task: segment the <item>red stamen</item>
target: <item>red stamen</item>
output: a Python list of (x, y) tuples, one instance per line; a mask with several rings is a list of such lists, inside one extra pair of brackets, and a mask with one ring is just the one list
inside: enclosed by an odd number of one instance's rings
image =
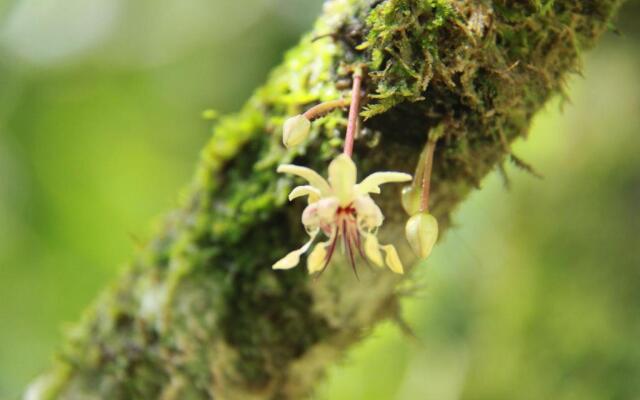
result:
[(331, 230), (327, 229), (329, 227), (323, 227), (323, 231), (331, 238), (331, 242), (329, 248), (325, 257), (324, 264), (322, 268), (315, 277), (317, 279), (327, 268), (335, 251), (338, 241), (342, 239), (343, 246), (356, 277), (359, 280), (356, 264), (354, 246), (358, 249), (360, 256), (368, 263), (364, 253), (360, 236), (357, 226), (356, 210), (351, 203), (343, 207), (338, 207), (336, 213), (335, 224)]
[(316, 279), (326, 270), (332, 257), (335, 250), (339, 234), (337, 230), (334, 234), (334, 235), (325, 258), (325, 262), (322, 269), (320, 271), (316, 276)]
[(360, 232), (356, 229), (355, 230), (355, 235), (354, 233), (355, 238), (354, 240), (357, 248), (362, 259), (370, 266), (369, 261), (367, 257), (365, 256), (362, 244)]
[(355, 263), (355, 259), (350, 238), (351, 235), (347, 232), (347, 220), (343, 221), (343, 242), (347, 250), (347, 251), (352, 268), (357, 279), (359, 280), (359, 278), (356, 267)]

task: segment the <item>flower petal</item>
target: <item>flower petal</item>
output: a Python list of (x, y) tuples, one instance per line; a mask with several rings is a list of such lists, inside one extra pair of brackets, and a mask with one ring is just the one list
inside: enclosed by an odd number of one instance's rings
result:
[(354, 194), (354, 187), (356, 183), (357, 175), (357, 170), (355, 165), (351, 158), (345, 154), (341, 154), (332, 161), (329, 166), (328, 176), (328, 181), (336, 196), (339, 200), (341, 205), (347, 204), (353, 200)]
[(412, 180), (412, 176), (409, 174), (398, 172), (377, 172), (370, 175), (357, 185), (356, 188), (359, 194), (365, 194), (370, 193), (379, 194), (380, 190), (379, 186), (386, 183), (399, 182), (406, 182)]
[(395, 273), (400, 274), (404, 274), (403, 266), (398, 254), (394, 246), (392, 245), (387, 245), (380, 247), (386, 252), (386, 256), (385, 260), (388, 267)]
[(366, 231), (370, 231), (382, 225), (384, 217), (380, 209), (371, 198), (368, 194), (363, 196), (359, 196), (354, 200), (353, 205), (356, 211), (357, 215), (358, 226)]
[(307, 231), (315, 231), (320, 227), (333, 225), (335, 221), (336, 211), (338, 207), (338, 202), (336, 198), (332, 197), (322, 198), (319, 200), (308, 205), (303, 211), (301, 220)]
[(276, 172), (282, 173), (286, 173), (294, 175), (299, 176), (307, 180), (313, 187), (317, 188), (320, 192), (327, 195), (330, 191), (329, 185), (325, 179), (312, 169), (305, 167), (289, 164), (279, 165)]
[(367, 256), (376, 266), (381, 267), (384, 265), (379, 243), (376, 236), (373, 234), (367, 234), (366, 236), (364, 250)]
[(318, 200), (321, 196), (320, 190), (310, 185), (305, 185), (301, 186), (296, 186), (290, 193), (288, 197), (291, 202), (296, 198), (304, 196), (308, 196), (309, 203), (312, 203)]
[(318, 213), (318, 202), (309, 204), (304, 210), (301, 217), (301, 221), (307, 231), (315, 231), (319, 229), (320, 223), (320, 217)]
[(327, 253), (326, 248), (326, 243), (318, 243), (308, 257), (307, 262), (307, 266), (309, 274), (313, 274), (313, 273), (321, 271), (324, 267)]
[(320, 222), (323, 224), (333, 224), (335, 221), (336, 213), (339, 206), (338, 199), (334, 197), (326, 197), (318, 200), (318, 214), (320, 218)]
[(306, 252), (309, 248), (317, 235), (317, 230), (311, 237), (311, 239), (300, 248), (289, 253), (284, 257), (277, 261), (272, 267), (274, 269), (290, 269), (295, 267), (299, 264), (300, 256)]

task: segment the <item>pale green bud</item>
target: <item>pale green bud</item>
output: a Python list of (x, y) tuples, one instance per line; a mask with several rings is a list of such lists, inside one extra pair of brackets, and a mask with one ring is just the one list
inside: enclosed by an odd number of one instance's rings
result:
[(411, 216), (417, 214), (420, 210), (421, 194), (419, 188), (410, 185), (406, 186), (402, 189), (401, 202), (402, 205), (407, 214)]
[(431, 214), (423, 212), (412, 216), (407, 222), (405, 229), (405, 233), (408, 241), (412, 249), (420, 259), (426, 259), (430, 254), (438, 238), (438, 224), (436, 218)]
[(283, 129), (283, 143), (286, 148), (297, 146), (305, 141), (309, 134), (311, 123), (304, 115), (297, 115), (286, 120)]

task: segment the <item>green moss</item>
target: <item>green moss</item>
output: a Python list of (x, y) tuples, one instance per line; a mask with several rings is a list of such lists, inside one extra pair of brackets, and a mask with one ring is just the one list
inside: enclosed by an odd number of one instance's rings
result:
[(364, 51), (370, 76), (375, 86), (376, 91), (369, 96), (376, 101), (365, 108), (363, 115), (366, 119), (382, 113), (401, 102), (423, 100), (425, 91), (434, 74), (434, 64), (440, 59), (438, 43), (440, 30), (448, 24), (452, 24), (458, 17), (450, 3), (444, 0), (415, 1), (407, 0), (390, 0), (373, 9), (366, 21), (368, 33), (366, 41), (356, 48)]

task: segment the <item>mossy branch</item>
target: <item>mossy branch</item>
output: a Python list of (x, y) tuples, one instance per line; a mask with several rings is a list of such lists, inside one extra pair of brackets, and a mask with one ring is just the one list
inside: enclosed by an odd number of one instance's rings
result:
[[(286, 203), (292, 180), (276, 174), (276, 165), (294, 160), (324, 172), (329, 160), (340, 151), (346, 118), (342, 111), (335, 111), (314, 123), (309, 146), (286, 150), (279, 143), (283, 120), (315, 104), (349, 95), (341, 83), (355, 66), (366, 66), (365, 89), (368, 95), (361, 138), (355, 142), (354, 157), (363, 173), (387, 169), (411, 172), (432, 127), (445, 131), (435, 154), (431, 210), (446, 228), (450, 214), (487, 173), (511, 157), (510, 142), (526, 135), (531, 118), (551, 96), (562, 92), (566, 75), (579, 69), (579, 52), (591, 45), (607, 28), (619, 0), (570, 1), (364, 0), (336, 0), (328, 2), (313, 31), (288, 53), (285, 60), (238, 114), (222, 118), (214, 128), (213, 139), (203, 150), (195, 178), (184, 195), (181, 207), (167, 217), (162, 229), (150, 240), (121, 278), (102, 296), (70, 335), (52, 370), (33, 383), (28, 392), (31, 399), (48, 398), (75, 399), (300, 399), (311, 393), (327, 366), (383, 319), (398, 317), (397, 276), (387, 271), (361, 269), (361, 281), (356, 280), (349, 269), (335, 264), (315, 283), (302, 268), (290, 271), (272, 271), (271, 264), (305, 239), (299, 220), (300, 209)], [(380, 199), (388, 220), (382, 234), (396, 239), (405, 220), (396, 187)]]

